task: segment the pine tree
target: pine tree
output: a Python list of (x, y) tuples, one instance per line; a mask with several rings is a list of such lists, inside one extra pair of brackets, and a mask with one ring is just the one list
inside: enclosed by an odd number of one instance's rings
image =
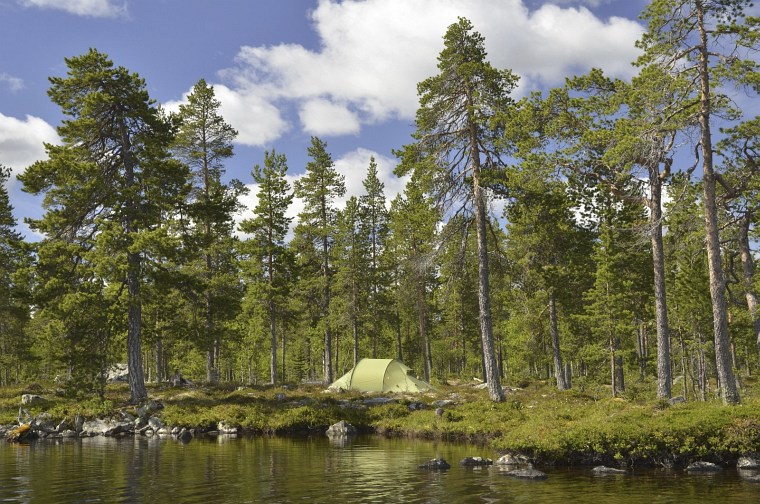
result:
[(417, 131), (415, 135), (423, 152), (433, 158), (443, 170), (436, 190), (438, 203), (448, 211), (453, 204), (462, 203), (474, 212), (478, 244), (479, 292), (479, 315), (485, 371), (487, 378), (489, 395), (493, 401), (500, 402), (506, 398), (500, 384), (494, 349), (491, 317), (487, 236), (487, 195), (486, 172), (497, 168), (499, 153), (495, 143), (502, 133), (493, 127), (496, 114), (505, 112), (512, 103), (509, 94), (516, 85), (517, 77), (508, 70), (497, 70), (487, 62), (483, 38), (467, 19), (460, 18), (458, 22), (450, 25), (444, 37), (444, 48), (438, 58), (439, 74), (418, 84), (420, 103), (416, 118)]
[(722, 265), (716, 199), (716, 170), (714, 157), (713, 132), (716, 114), (727, 107), (728, 98), (720, 94), (725, 86), (748, 85), (756, 91), (760, 91), (757, 75), (758, 62), (744, 53), (760, 48), (760, 39), (757, 35), (758, 18), (746, 17), (744, 10), (752, 5), (751, 0), (653, 0), (641, 15), (649, 26), (637, 46), (645, 51), (638, 63), (644, 65), (656, 65), (690, 83), (690, 87), (675, 99), (671, 108), (677, 113), (688, 111), (699, 122), (701, 162), (703, 176), (703, 202), (705, 210), (705, 228), (713, 317), (716, 366), (721, 387), (721, 397), (726, 404), (738, 404), (740, 399), (733, 372), (729, 344), (725, 278)]
[(180, 205), (187, 176), (186, 168), (168, 159), (168, 148), (174, 136), (174, 126), (163, 117), (148, 96), (145, 83), (139, 76), (113, 64), (106, 55), (92, 49), (87, 54), (67, 59), (68, 76), (51, 78), (50, 97), (68, 118), (57, 128), (64, 145), (45, 144), (48, 159), (33, 164), (19, 177), (28, 193), (45, 195), (43, 203), (46, 212), (42, 219), (33, 222), (31, 227), (45, 233), (52, 239), (83, 243), (90, 241), (97, 254), (93, 261), (109, 266), (107, 281), (116, 285), (125, 284), (127, 293), (127, 355), (132, 403), (147, 398), (141, 350), (143, 273), (150, 265), (150, 250), (161, 238), (162, 232), (158, 224), (162, 207)]

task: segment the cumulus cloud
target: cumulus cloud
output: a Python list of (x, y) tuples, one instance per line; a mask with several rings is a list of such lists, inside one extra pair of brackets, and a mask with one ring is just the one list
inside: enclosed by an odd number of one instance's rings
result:
[(127, 14), (127, 8), (126, 3), (120, 4), (113, 3), (111, 0), (19, 0), (20, 4), (25, 7), (34, 7), (44, 9), (50, 9), (61, 10), (76, 15), (90, 17), (114, 18)]
[(42, 142), (53, 143), (59, 143), (59, 138), (54, 128), (42, 119), (28, 115), (22, 120), (0, 114), (0, 163), (10, 167), (15, 172), (20, 172), (36, 161), (47, 158)]
[(531, 12), (523, 0), (344, 0), (322, 0), (310, 15), (321, 44), (316, 51), (294, 43), (271, 46), (245, 46), (240, 49), (234, 66), (219, 72), (223, 80), (239, 93), (279, 108), (295, 107), (300, 113), (301, 128), (315, 135), (355, 134), (363, 124), (373, 124), (392, 119), (412, 120), (418, 104), (415, 84), (436, 73), (436, 58), (442, 47), (442, 37), (447, 27), (461, 16), (467, 17), (484, 36), (491, 63), (498, 68), (511, 68), (522, 77), (520, 94), (540, 86), (560, 85), (567, 76), (599, 67), (615, 77), (628, 77), (634, 72), (629, 63), (638, 56), (634, 44), (643, 31), (635, 21), (617, 17), (601, 20), (585, 7), (564, 8), (553, 4), (545, 4)]
[(315, 99), (304, 103), (299, 113), (299, 117), (305, 133), (326, 136), (333, 136), (349, 134), (357, 134), (360, 130), (360, 124), (356, 115), (347, 106), (322, 99)]
[(5, 83), (12, 92), (17, 92), (24, 88), (24, 82), (21, 78), (15, 77), (4, 72), (0, 72), (0, 83)]
[[(409, 177), (398, 178), (393, 172), (397, 164), (397, 160), (364, 148), (359, 148), (347, 153), (334, 161), (336, 171), (345, 177), (346, 195), (335, 202), (338, 208), (345, 208), (346, 201), (352, 196), (360, 197), (364, 192), (363, 181), (367, 175), (370, 160), (373, 156), (377, 165), (378, 177), (385, 187), (384, 191), (388, 208), (392, 199), (402, 192)], [(248, 184), (249, 193), (241, 198), (241, 202), (245, 205), (245, 210), (238, 215), (235, 220), (239, 224), (241, 220), (252, 217), (257, 201), (258, 184)], [(286, 215), (293, 218), (293, 227), (296, 223), (297, 216), (303, 209), (303, 202), (295, 197)], [(303, 174), (297, 175), (288, 175), (287, 179), (292, 188), (295, 181), (301, 178)]]

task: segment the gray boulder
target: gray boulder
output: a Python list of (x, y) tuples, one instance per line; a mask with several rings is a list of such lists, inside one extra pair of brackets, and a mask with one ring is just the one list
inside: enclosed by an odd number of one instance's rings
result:
[(140, 418), (148, 419), (152, 414), (163, 409), (164, 408), (163, 404), (155, 400), (151, 399), (146, 399), (137, 409), (137, 416)]
[(597, 466), (592, 469), (592, 473), (599, 475), (609, 475), (622, 474), (626, 474), (626, 471), (624, 470), (602, 466)]
[(737, 468), (742, 469), (760, 469), (760, 460), (750, 457), (740, 457), (737, 462)]
[(342, 420), (332, 425), (327, 429), (326, 434), (329, 437), (343, 437), (356, 435), (357, 431), (355, 427), (349, 423), (344, 420)]
[(134, 432), (134, 424), (127, 422), (119, 422), (112, 420), (95, 419), (90, 421), (84, 421), (80, 436), (85, 437), (101, 436), (112, 437), (132, 433)]
[(74, 430), (79, 433), (83, 432), (83, 428), (85, 421), (84, 417), (79, 413), (78, 412), (75, 416), (74, 423)]
[(508, 471), (502, 473), (503, 475), (514, 478), (532, 480), (545, 480), (549, 477), (547, 474), (537, 470), (530, 468), (522, 468), (518, 469), (515, 469)]
[(677, 396), (669, 399), (668, 401), (670, 405), (674, 405), (686, 403), (686, 399), (682, 396)]
[(112, 365), (106, 372), (106, 380), (109, 382), (127, 382), (129, 376), (127, 363), (120, 363)]
[(177, 439), (181, 442), (183, 443), (187, 443), (191, 441), (193, 437), (192, 433), (188, 430), (186, 428), (182, 428), (178, 434), (177, 435)]
[(228, 435), (236, 435), (238, 432), (238, 427), (231, 425), (224, 421), (220, 421), (217, 425), (217, 430), (219, 434)]
[(498, 459), (495, 463), (496, 465), (511, 466), (521, 466), (530, 465), (530, 462), (528, 458), (522, 455), (509, 454), (505, 454)]
[(450, 469), (451, 466), (443, 459), (439, 458), (435, 458), (423, 463), (423, 464), (419, 465), (419, 469), (436, 470), (445, 470)]
[(490, 458), (477, 457), (466, 457), (460, 461), (460, 465), (467, 467), (479, 467), (491, 465), (494, 463)]
[(713, 473), (722, 471), (722, 467), (719, 466), (713, 463), (702, 461), (697, 461), (688, 465), (686, 469), (687, 472), (702, 473)]
[(152, 430), (156, 431), (162, 428), (164, 425), (161, 420), (156, 417), (150, 417), (148, 421), (148, 424)]
[(41, 413), (33, 420), (31, 424), (33, 429), (39, 433), (50, 434), (54, 434), (58, 432), (57, 427), (53, 422), (50, 414), (46, 413)]

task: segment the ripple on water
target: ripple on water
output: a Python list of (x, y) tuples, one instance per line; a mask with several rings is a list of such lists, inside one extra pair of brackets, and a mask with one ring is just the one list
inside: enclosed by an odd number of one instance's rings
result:
[[(358, 437), (344, 445), (334, 445), (324, 438), (250, 438), (209, 440), (197, 439), (186, 445), (165, 439), (136, 437), (118, 440), (98, 438), (60, 442), (43, 441), (28, 445), (0, 444), (0, 502), (15, 503), (123, 502), (128, 503), (314, 503), (329, 502), (378, 503), (557, 503), (568, 504), (593, 502), (617, 504), (701, 503), (716, 502), (723, 504), (755, 502), (760, 494), (760, 484), (742, 481), (732, 469), (712, 476), (688, 475), (684, 471), (636, 470), (620, 476), (594, 476), (589, 469), (541, 468), (550, 475), (544, 482), (522, 481), (505, 477), (497, 467), (464, 468), (458, 462), (466, 456), (497, 456), (484, 448), (434, 442)], [(417, 468), (421, 462), (437, 457), (446, 459), (453, 467), (445, 471), (427, 471)]]

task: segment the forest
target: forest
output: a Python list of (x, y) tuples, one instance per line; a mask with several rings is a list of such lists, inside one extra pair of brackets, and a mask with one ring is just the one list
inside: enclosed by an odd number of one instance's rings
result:
[[(45, 144), (47, 156), (18, 175), (24, 191), (42, 197), (44, 215), (28, 224), (45, 238), (31, 243), (18, 233), (7, 186), (11, 170), (0, 165), (0, 385), (55, 379), (71, 396), (102, 396), (110, 368), (126, 362), (132, 402), (147, 398), (146, 382), (165, 382), (176, 372), (193, 381), (210, 383), (273, 384), (334, 381), (363, 357), (400, 359), (429, 382), (483, 379), (492, 401), (504, 401), (504, 385), (516, 386), (534, 379), (551, 380), (558, 389), (603, 385), (614, 398), (635, 383), (650, 383), (661, 400), (680, 395), (692, 402), (718, 397), (726, 404), (739, 404), (743, 380), (760, 372), (760, 319), (755, 268), (760, 187), (757, 163), (760, 19), (748, 15), (747, 0), (652, 0), (640, 16), (645, 25), (634, 79), (621, 81), (598, 70), (567, 78), (565, 86), (515, 99), (519, 76), (488, 63), (484, 37), (463, 17), (445, 31), (436, 74), (419, 83), (416, 131), (407, 145), (398, 145), (396, 175), (408, 179), (404, 191), (389, 201), (373, 159), (367, 159), (364, 191), (337, 205), (347, 190), (324, 140), (312, 136), (304, 175), (290, 184), (287, 153), (268, 150), (246, 180), (229, 179), (224, 165), (234, 154), (235, 131), (220, 114), (213, 87), (201, 78), (177, 114), (166, 112), (150, 98), (145, 81), (97, 50), (66, 59), (67, 75), (50, 77), (49, 98), (66, 116), (58, 128), (61, 145)], [(250, 218), (237, 222), (247, 184), (256, 184), (256, 205)], [(304, 204), (295, 220), (285, 215), (296, 197)]]

